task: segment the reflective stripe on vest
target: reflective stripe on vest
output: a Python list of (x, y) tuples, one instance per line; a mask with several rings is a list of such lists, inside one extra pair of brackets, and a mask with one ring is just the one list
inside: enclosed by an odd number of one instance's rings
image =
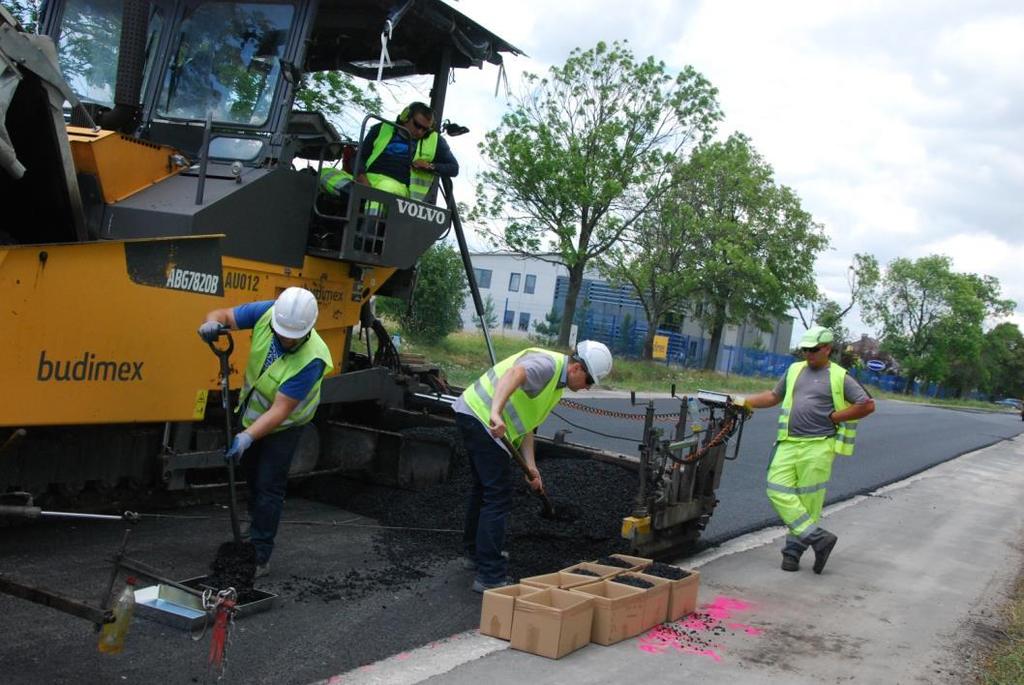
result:
[(320, 188), (325, 192), (335, 195), (340, 195), (343, 188), (353, 180), (352, 175), (340, 168), (326, 167), (321, 170), (319, 181)]
[(532, 398), (520, 387), (513, 392), (506, 403), (501, 415), (506, 425), (506, 433), (512, 444), (518, 444), (526, 434), (540, 425), (561, 398), (564, 388), (557, 387), (566, 363), (566, 355), (549, 351), (539, 348), (528, 348), (499, 362), (478, 379), (475, 383), (464, 391), (463, 398), (478, 419), (489, 426), (493, 397), (498, 380), (509, 370), (522, 355), (529, 353), (538, 353), (548, 355), (555, 362), (555, 371), (552, 378), (539, 394)]
[[(423, 201), (431, 189), (436, 175), (432, 171), (418, 169), (413, 167), (410, 172), (410, 183), (409, 187), (410, 197), (415, 200)], [(439, 136), (436, 131), (429, 134), (418, 142), (415, 155), (413, 161), (422, 160), (431, 164), (436, 156)]]
[[(778, 423), (777, 440), (784, 440), (789, 438), (789, 422), (796, 379), (807, 365), (806, 361), (791, 364), (787, 371), (785, 397), (783, 401)], [(858, 421), (854, 420), (839, 423), (836, 427), (837, 431), (834, 437), (834, 450), (837, 455), (844, 456), (851, 456), (854, 452), (854, 446)], [(837, 364), (830, 362), (829, 370), (830, 390), (835, 410), (840, 411), (850, 405), (845, 401), (844, 390), (844, 383), (847, 370)]]
[(247, 428), (272, 406), (281, 385), (297, 374), (314, 359), (321, 359), (325, 365), (323, 372), (308, 393), (278, 427), (272, 432), (276, 432), (307, 423), (312, 419), (319, 402), (322, 379), (333, 367), (328, 347), (315, 330), (311, 331), (309, 339), (294, 352), (284, 353), (265, 370), (261, 369), (270, 349), (274, 334), (270, 324), (273, 309), (271, 308), (257, 321), (252, 331), (252, 342), (241, 395), (244, 405), (242, 425)]

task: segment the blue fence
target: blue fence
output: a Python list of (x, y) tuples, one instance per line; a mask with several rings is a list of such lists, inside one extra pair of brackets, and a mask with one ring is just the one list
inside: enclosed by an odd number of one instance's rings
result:
[[(641, 356), (643, 342), (647, 334), (646, 321), (634, 321), (631, 317), (601, 316), (589, 312), (578, 330), (578, 339), (591, 339), (603, 342), (617, 355), (636, 358)], [(758, 376), (776, 379), (781, 377), (795, 358), (788, 354), (777, 354), (759, 350), (723, 345), (716, 360), (716, 371), (729, 375)], [(703, 368), (709, 351), (709, 341), (702, 337), (684, 335), (676, 332), (658, 329), (656, 334), (668, 337), (667, 364), (691, 368)], [(888, 392), (902, 393), (908, 381), (905, 377), (854, 368), (849, 372), (862, 383), (876, 387)], [(936, 398), (950, 398), (955, 396), (955, 392), (934, 382), (926, 383), (915, 381), (910, 389), (912, 395)], [(967, 398), (987, 400), (986, 396), (973, 391)]]

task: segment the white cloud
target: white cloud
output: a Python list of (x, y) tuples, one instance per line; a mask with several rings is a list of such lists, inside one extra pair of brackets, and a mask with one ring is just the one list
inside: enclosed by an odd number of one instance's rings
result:
[[(842, 303), (846, 300), (845, 271), (855, 252), (872, 252), (884, 264), (894, 258), (940, 253), (952, 256), (956, 270), (993, 275), (1002, 283), (1004, 295), (1021, 303), (1013, 320), (1024, 323), (1024, 225), (1024, 39), (1024, 6), (1014, 0), (909, 0), (905, 2), (817, 0), (777, 3), (752, 0), (654, 1), (639, 6), (604, 0), (492, 2), (488, 0), (462, 0), (451, 4), (531, 55), (506, 60), (513, 89), (522, 70), (544, 73), (550, 64), (561, 64), (573, 47), (590, 47), (600, 40), (628, 39), (637, 56), (656, 55), (675, 71), (691, 63), (718, 88), (726, 119), (720, 129), (723, 135), (742, 130), (775, 169), (777, 180), (793, 188), (832, 238), (832, 248), (817, 264), (820, 287)], [(471, 127), (472, 134), (451, 142), (465, 170), (455, 189), (463, 200), (472, 199), (471, 177), (480, 169), (475, 146), (485, 131), (496, 127), (505, 108), (504, 97), (494, 98), (496, 68), (457, 72), (446, 115)], [(847, 322), (854, 333), (865, 330), (859, 320)]]

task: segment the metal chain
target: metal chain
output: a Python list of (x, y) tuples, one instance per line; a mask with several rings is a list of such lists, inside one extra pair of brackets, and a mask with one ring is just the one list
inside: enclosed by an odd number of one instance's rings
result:
[(733, 416), (724, 421), (722, 429), (702, 446), (696, 450), (692, 456), (682, 458), (678, 459), (673, 457), (672, 460), (678, 463), (688, 464), (700, 461), (707, 453), (712, 448), (726, 441), (734, 427), (736, 419)]
[[(645, 414), (640, 414), (595, 408), (585, 404), (564, 398), (558, 403), (574, 410), (601, 416), (612, 418), (641, 421), (645, 421)], [(654, 414), (654, 421), (671, 422), (678, 421), (681, 415), (680, 411), (675, 413), (670, 413)]]

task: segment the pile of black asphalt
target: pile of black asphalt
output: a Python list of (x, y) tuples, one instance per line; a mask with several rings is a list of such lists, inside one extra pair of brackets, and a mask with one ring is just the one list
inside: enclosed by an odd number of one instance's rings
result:
[[(385, 567), (364, 571), (353, 569), (343, 576), (313, 579), (294, 578), (283, 589), (299, 599), (356, 599), (386, 587), (406, 585), (431, 574), (431, 569), (463, 554), (462, 534), (467, 497), (473, 483), (468, 461), (455, 428), (440, 429), (455, 447), (449, 480), (420, 491), (398, 490), (339, 477), (319, 478), (301, 491), (301, 495), (374, 520), (382, 527), (375, 537), (374, 551), (389, 562)], [(555, 519), (541, 517), (542, 503), (517, 474), (515, 480), (513, 504), (505, 545), (510, 557), (510, 575), (514, 579), (556, 571), (569, 565), (628, 550), (628, 543), (620, 537), (621, 518), (631, 512), (637, 488), (637, 473), (619, 466), (583, 458), (549, 458), (538, 463), (548, 493), (556, 507)]]

